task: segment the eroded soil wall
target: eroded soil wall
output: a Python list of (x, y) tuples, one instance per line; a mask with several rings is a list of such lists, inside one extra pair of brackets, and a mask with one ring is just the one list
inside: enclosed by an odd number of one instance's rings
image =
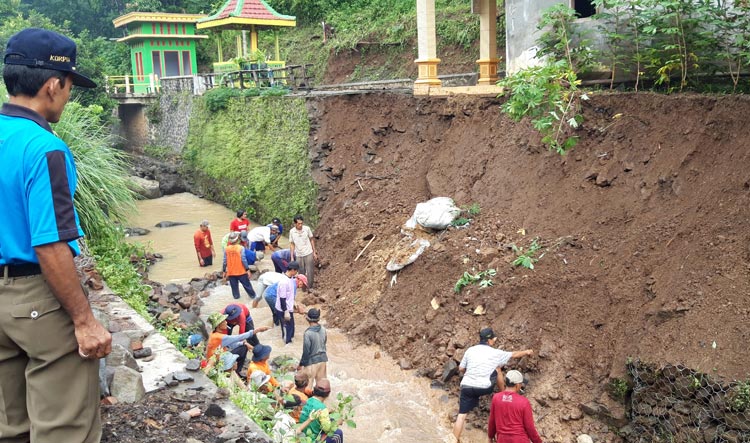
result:
[[(645, 94), (595, 94), (585, 105), (580, 144), (564, 157), (547, 151), (527, 123), (514, 123), (499, 112), (500, 100), (478, 98), (422, 99), (396, 94), (368, 95), (310, 99), (313, 116), (311, 141), (320, 192), (320, 221), (316, 234), (323, 264), (317, 289), (307, 302), (323, 302), (329, 322), (366, 342), (377, 342), (396, 358), (431, 378), (438, 378), (449, 360), (459, 361), (467, 347), (476, 343), (479, 328), (492, 325), (504, 350), (536, 349), (537, 355), (516, 363), (534, 380), (529, 392), (545, 437), (562, 440), (578, 432), (607, 433), (607, 425), (582, 418), (580, 404), (596, 400), (622, 416), (605, 391), (611, 379), (624, 375), (628, 356), (658, 363), (674, 363), (728, 378), (746, 379), (748, 363), (749, 262), (750, 132), (750, 100), (742, 97), (664, 96)], [(412, 265), (399, 272), (395, 281), (384, 265), (399, 247), (401, 225), (409, 218), (416, 204), (436, 196), (452, 196), (459, 205), (480, 204), (482, 213), (465, 229), (453, 229), (431, 236), (432, 246)], [(471, 286), (457, 295), (452, 288), (464, 271), (497, 268), (494, 286), (481, 290)], [(513, 267), (511, 244), (525, 248), (538, 236), (544, 254), (531, 270)], [(355, 263), (370, 233), (376, 238)], [(455, 391), (459, 380), (454, 376), (445, 385)], [(487, 310), (485, 315), (472, 314), (480, 304)]]

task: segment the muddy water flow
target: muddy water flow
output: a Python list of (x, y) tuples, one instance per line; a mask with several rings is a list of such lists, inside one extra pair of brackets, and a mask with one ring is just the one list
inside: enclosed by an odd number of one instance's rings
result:
[[(337, 392), (354, 396), (356, 430), (344, 426), (346, 442), (362, 443), (398, 441), (420, 443), (453, 441), (450, 431), (449, 414), (457, 409), (457, 399), (448, 397), (443, 391), (430, 389), (428, 380), (416, 377), (408, 371), (402, 371), (394, 361), (381, 353), (377, 347), (357, 345), (336, 329), (328, 329), (328, 373), (333, 390), (329, 403), (333, 406)], [(150, 229), (151, 234), (132, 239), (150, 243), (154, 251), (164, 255), (164, 259), (151, 268), (150, 278), (162, 282), (184, 282), (195, 276), (201, 276), (210, 270), (220, 270), (220, 257), (211, 268), (199, 268), (191, 239), (201, 220), (210, 220), (214, 240), (218, 245), (235, 213), (219, 205), (199, 198), (191, 194), (179, 194), (158, 199), (138, 202), (138, 212), (130, 221), (130, 225)], [(301, 356), (302, 336), (307, 324), (303, 317), (297, 315), (295, 341), (285, 347), (277, 327), (259, 335), (261, 342), (273, 346), (272, 358), (281, 355), (289, 355), (297, 359)], [(218, 311), (234, 301), (227, 285), (214, 290), (211, 295), (203, 300), (202, 316)], [(250, 310), (257, 326), (272, 325), (270, 310), (263, 300), (258, 308)], [(485, 442), (487, 436), (479, 430), (467, 428), (462, 437), (462, 442)], [(155, 228), (155, 224), (162, 221), (184, 222), (188, 224), (167, 228)], [(272, 268), (271, 260), (265, 259), (258, 263), (260, 270)], [(240, 288), (243, 303), (250, 304), (245, 292)], [(325, 326), (325, 310), (323, 310), (323, 322)]]

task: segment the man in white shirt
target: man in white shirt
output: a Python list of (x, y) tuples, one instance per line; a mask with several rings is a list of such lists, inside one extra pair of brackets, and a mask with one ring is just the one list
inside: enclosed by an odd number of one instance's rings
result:
[(252, 305), (253, 308), (257, 308), (260, 300), (265, 297), (265, 290), (269, 287), (285, 279), (283, 273), (273, 272), (268, 271), (263, 273), (258, 277), (257, 281), (260, 287), (256, 294), (261, 294), (253, 300)]
[(299, 272), (307, 277), (308, 283), (307, 287), (310, 291), (314, 286), (314, 273), (315, 263), (318, 259), (313, 233), (309, 226), (303, 224), (304, 220), (301, 215), (296, 215), (293, 220), (293, 227), (289, 230), (290, 252), (290, 258), (299, 264)]
[(459, 412), (452, 432), (458, 441), (464, 428), (467, 414), (478, 405), (481, 396), (492, 394), (494, 389), (492, 379), (496, 376), (499, 389), (504, 389), (502, 367), (512, 358), (519, 358), (533, 354), (533, 350), (529, 349), (523, 351), (507, 352), (494, 347), (497, 341), (497, 337), (491, 328), (485, 328), (480, 331), (480, 343), (467, 349), (459, 365), (459, 372), (464, 375), (460, 384), (461, 389), (460, 393)]
[(268, 226), (261, 226), (251, 229), (247, 234), (247, 240), (249, 243), (249, 248), (256, 251), (263, 251), (270, 246), (272, 250), (271, 241), (271, 234), (278, 234), (278, 228), (274, 225), (270, 225)]

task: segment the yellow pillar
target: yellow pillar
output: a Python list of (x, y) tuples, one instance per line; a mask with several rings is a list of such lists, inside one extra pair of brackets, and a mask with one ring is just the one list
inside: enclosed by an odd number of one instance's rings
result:
[(496, 32), (497, 34), (496, 23), (497, 5), (495, 0), (480, 0), (480, 58), (477, 62), (479, 69), (478, 85), (493, 85), (498, 81), (497, 68), (499, 61), (497, 55)]
[(251, 53), (253, 53), (258, 50), (258, 36), (257, 31), (255, 25), (251, 25), (251, 46), (250, 44), (251, 50), (250, 48)]
[(221, 35), (220, 34), (217, 40), (218, 50), (218, 62), (223, 62), (223, 52)]
[(280, 55), (280, 51), (278, 34), (278, 30), (274, 30), (275, 40), (275, 58), (276, 62), (281, 60)]
[(417, 0), (418, 59), (414, 61), (418, 66), (418, 77), (415, 83), (415, 90), (425, 86), (429, 89), (430, 86), (440, 86), (441, 82), (437, 77), (438, 73), (437, 68), (440, 61), (436, 54), (435, 4), (435, 0)]
[(240, 57), (244, 55), (242, 49), (242, 40), (241, 33), (236, 34), (236, 41), (237, 57)]

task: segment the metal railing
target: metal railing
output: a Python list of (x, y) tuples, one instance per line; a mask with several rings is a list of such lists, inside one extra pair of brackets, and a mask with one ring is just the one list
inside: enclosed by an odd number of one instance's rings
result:
[(140, 93), (143, 94), (155, 94), (159, 92), (160, 88), (160, 81), (157, 75), (152, 73), (144, 76), (142, 80), (132, 75), (112, 76), (105, 76), (105, 89), (108, 94), (113, 95), (131, 95)]
[(168, 77), (161, 78), (153, 74), (144, 77), (144, 80), (139, 80), (132, 75), (110, 76), (105, 76), (105, 91), (113, 97), (151, 96), (159, 93), (162, 89), (172, 91), (189, 91), (195, 95), (202, 95), (206, 90), (221, 86), (226, 87), (243, 89), (280, 86), (294, 90), (307, 89), (312, 89), (312, 78), (310, 71), (311, 64), (303, 64), (274, 68), (268, 67), (260, 69), (241, 70), (229, 72), (198, 74), (190, 76)]

